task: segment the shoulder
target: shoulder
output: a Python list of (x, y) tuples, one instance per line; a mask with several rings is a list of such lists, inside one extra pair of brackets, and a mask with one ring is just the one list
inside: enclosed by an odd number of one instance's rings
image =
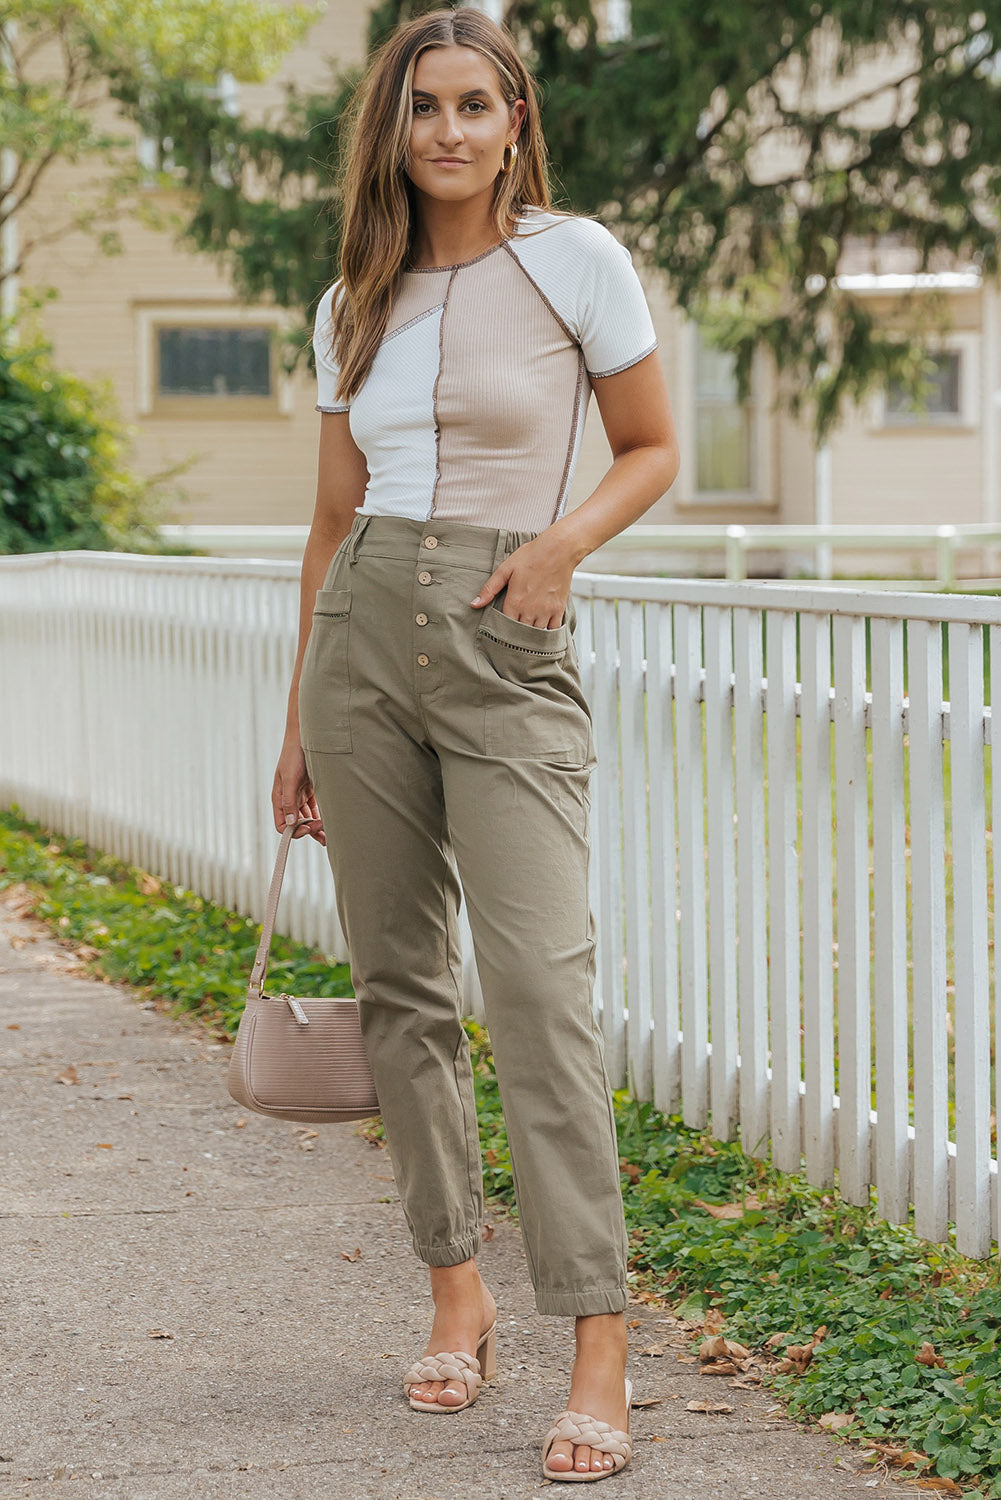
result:
[(547, 258), (551, 255), (570, 256), (578, 262), (600, 264), (631, 259), (629, 251), (605, 225), (594, 219), (581, 215), (540, 208), (526, 208), (520, 217), (512, 247), (520, 254), (530, 256), (534, 253)]
[(340, 277), (325, 289), (318, 303), (315, 318), (315, 324), (318, 329), (322, 328), (324, 324), (330, 320), (335, 303), (339, 298), (343, 289), (343, 282)]

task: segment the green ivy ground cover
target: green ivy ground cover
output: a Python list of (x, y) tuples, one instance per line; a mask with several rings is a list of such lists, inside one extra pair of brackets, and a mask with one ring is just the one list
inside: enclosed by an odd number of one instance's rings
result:
[[(783, 1355), (786, 1345), (805, 1345), (821, 1325), (827, 1330), (803, 1373), (765, 1375), (795, 1417), (852, 1420), (846, 1435), (869, 1446), (874, 1458), (905, 1463), (901, 1473), (941, 1492), (1001, 1500), (1001, 1283), (996, 1262), (974, 1263), (818, 1190), (619, 1092), (615, 1098), (633, 1286), (641, 1296), (656, 1296), (687, 1319), (699, 1320), (711, 1307), (725, 1319), (725, 1336), (752, 1349)], [(0, 814), (0, 890), (21, 887), (25, 905), (76, 947), (91, 968), (179, 1008), (198, 1011), (217, 1031), (234, 1033), (260, 931), (257, 924), (72, 840), (25, 821), (15, 810)], [(514, 1212), (510, 1158), (486, 1031), (470, 1021), (486, 1187), (493, 1203)], [(322, 954), (276, 936), (269, 965), (269, 987), (299, 993), (351, 993), (348, 971)], [(717, 1218), (708, 1210), (723, 1206), (731, 1218)], [(378, 1140), (378, 1122), (364, 1132)]]

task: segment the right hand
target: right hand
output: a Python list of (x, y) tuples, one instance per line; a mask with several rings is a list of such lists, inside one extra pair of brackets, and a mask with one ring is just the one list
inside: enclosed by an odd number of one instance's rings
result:
[(299, 826), (292, 836), (294, 840), (308, 834), (325, 846), (326, 838), (301, 745), (298, 740), (289, 738), (283, 744), (273, 781), (272, 806), (276, 830), (283, 834), (290, 819), (306, 818), (310, 821)]

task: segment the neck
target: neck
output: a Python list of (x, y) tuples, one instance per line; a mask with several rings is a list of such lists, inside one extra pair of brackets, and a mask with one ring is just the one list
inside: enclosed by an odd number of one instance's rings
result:
[(417, 194), (417, 217), (411, 250), (411, 263), (417, 267), (452, 264), (472, 259), (500, 241), (492, 220), (492, 189), (474, 199), (455, 203), (431, 198), (424, 194)]

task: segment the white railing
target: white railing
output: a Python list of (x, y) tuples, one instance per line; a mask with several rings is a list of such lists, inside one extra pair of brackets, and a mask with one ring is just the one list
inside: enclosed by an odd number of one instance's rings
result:
[[(642, 575), (679, 571), (680, 559), (697, 558), (700, 569), (718, 569), (730, 582), (746, 580), (752, 562), (780, 576), (790, 560), (777, 561), (782, 554), (792, 555), (792, 565), (827, 581), (832, 575), (835, 551), (857, 555), (864, 568), (895, 556), (899, 569), (908, 574), (919, 561), (930, 569), (931, 577), (909, 583), (909, 587), (953, 588), (960, 577), (960, 558), (967, 558), (967, 573), (978, 579), (996, 574), (1001, 556), (1001, 527), (990, 523), (918, 524), (873, 523), (859, 526), (836, 524), (634, 524), (590, 555), (589, 564), (597, 572), (627, 572)], [(279, 525), (180, 523), (160, 526), (164, 539), (235, 556), (301, 557), (309, 529), (306, 525)]]
[[(1001, 702), (1001, 599), (808, 587), (577, 575), (578, 647), (599, 755), (593, 798), (592, 900), (598, 921), (598, 1005), (612, 1080), (724, 1139), (738, 1133), (745, 1148), (824, 1185), (861, 1204), (875, 1184), (881, 1213), (895, 1223), (909, 1216), (926, 1239), (945, 1240), (952, 1219), (961, 1251), (983, 1257), (998, 1234), (997, 1164), (992, 1158), (992, 1111), (1001, 1112), (993, 1049), (998, 1029), (991, 899), (1001, 860), (990, 833), (998, 823), (1001, 781), (991, 778), (991, 702)], [(269, 798), (297, 632), (297, 564), (69, 553), (0, 559), (0, 801), (259, 919), (276, 843)], [(343, 956), (325, 855), (304, 839), (287, 875), (278, 926), (291, 935)]]

